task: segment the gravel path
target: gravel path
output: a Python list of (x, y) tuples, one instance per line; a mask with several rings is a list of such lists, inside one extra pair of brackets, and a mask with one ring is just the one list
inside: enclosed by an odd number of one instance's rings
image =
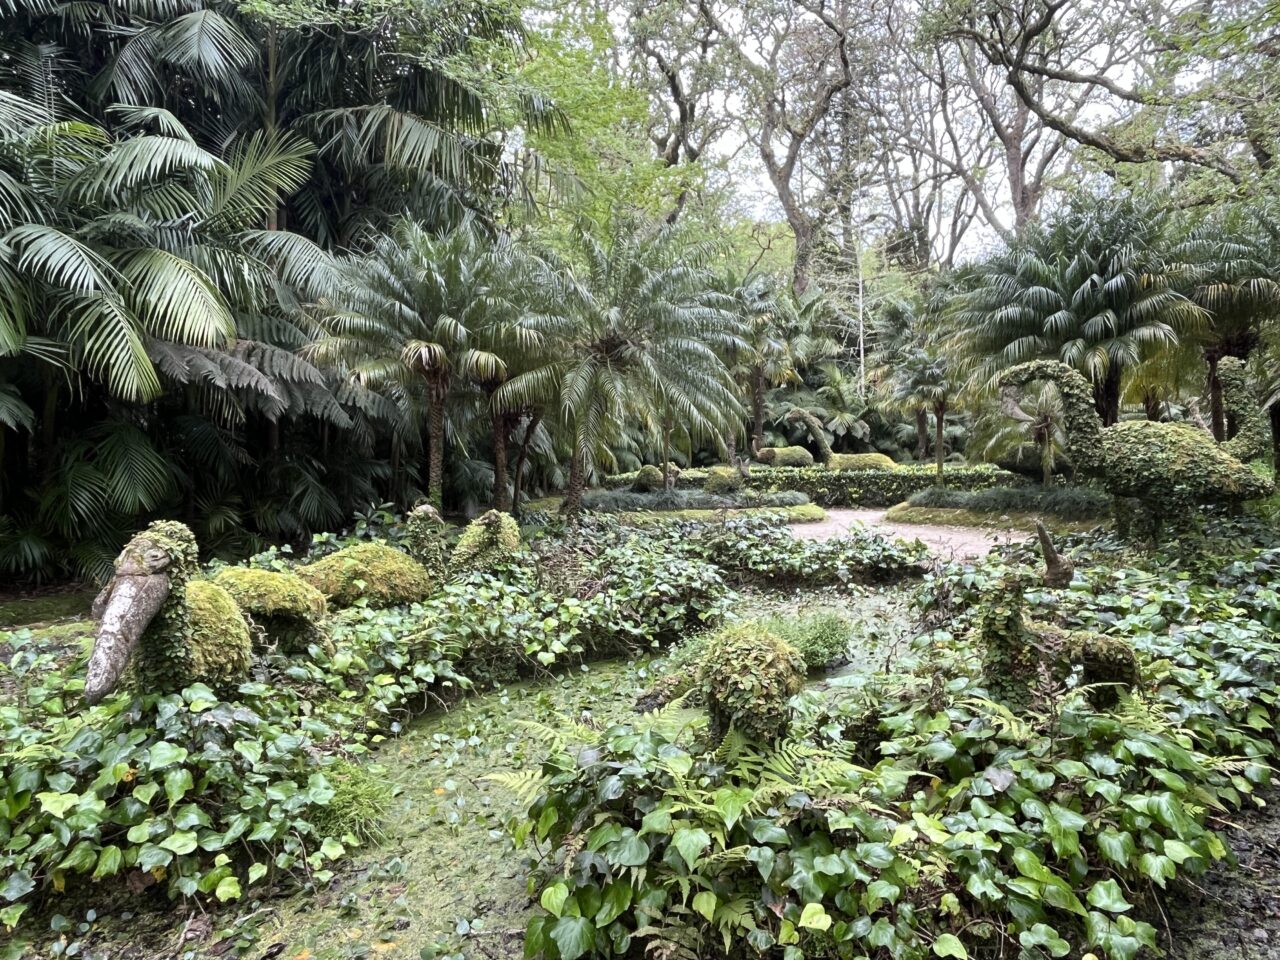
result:
[(1025, 539), (1026, 533), (1017, 530), (1001, 531), (967, 527), (893, 523), (885, 519), (886, 510), (864, 509), (827, 509), (827, 520), (817, 523), (794, 524), (790, 527), (797, 537), (815, 539), (827, 539), (846, 533), (854, 522), (877, 528), (880, 532), (907, 539), (918, 539), (925, 543), (935, 555), (943, 559), (971, 559), (983, 556), (997, 543)]

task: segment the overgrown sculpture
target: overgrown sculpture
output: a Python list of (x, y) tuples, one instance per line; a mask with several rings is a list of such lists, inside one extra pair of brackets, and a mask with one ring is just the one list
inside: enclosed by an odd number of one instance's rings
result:
[(1133, 687), (1139, 682), (1139, 667), (1132, 647), (1122, 640), (1088, 632), (1068, 631), (1047, 623), (1028, 621), (1025, 615), (1024, 590), (1034, 582), (1028, 570), (1018, 570), (1007, 575), (987, 593), (975, 620), (976, 639), (982, 651), (984, 683), (991, 697), (1018, 713), (1034, 706), (1036, 692), (1046, 681), (1061, 683), (1080, 668), (1082, 685), (1091, 687), (1090, 700), (1095, 708), (1104, 709), (1116, 705), (1120, 690)]
[(464, 577), (476, 572), (488, 572), (510, 561), (521, 546), (520, 528), (516, 520), (509, 514), (494, 510), (490, 510), (471, 522), (460, 537), (450, 560), (450, 575), (456, 578)]
[(93, 705), (115, 690), (131, 667), (141, 688), (151, 692), (178, 690), (200, 681), (217, 687), (247, 675), (253, 654), (249, 629), (237, 605), (227, 592), (212, 582), (191, 579), (198, 568), (197, 542), (189, 528), (179, 522), (159, 521), (134, 536), (117, 558), (113, 577), (94, 602), (93, 613), (99, 624), (85, 679), (85, 699)]
[(1016, 416), (1018, 409), (1018, 388), (1037, 380), (1053, 381), (1060, 390), (1068, 436), (1068, 455), (1079, 474), (1096, 477), (1116, 501), (1117, 524), (1122, 536), (1153, 538), (1160, 534), (1164, 517), (1184, 522), (1200, 503), (1236, 503), (1267, 496), (1275, 490), (1271, 479), (1253, 472), (1247, 461), (1267, 451), (1266, 432), (1256, 403), (1252, 401), (1242, 363), (1230, 357), (1218, 369), (1229, 411), (1235, 418), (1239, 430), (1235, 439), (1220, 444), (1202, 430), (1190, 424), (1135, 420), (1104, 427), (1096, 413), (1091, 386), (1079, 372), (1056, 361), (1033, 361), (1009, 369), (999, 379), (1005, 411)]
[(828, 465), (832, 458), (833, 452), (820, 420), (816, 416), (801, 408), (797, 407), (789, 411), (785, 418), (788, 423), (799, 423), (805, 426), (818, 452), (814, 456), (815, 461), (824, 465)]
[(1060, 588), (1068, 586), (1074, 577), (1074, 566), (1070, 559), (1059, 554), (1046, 527), (1041, 520), (1036, 518), (1035, 525), (1045, 563), (1045, 571), (1043, 578), (1045, 585), (1051, 588)]

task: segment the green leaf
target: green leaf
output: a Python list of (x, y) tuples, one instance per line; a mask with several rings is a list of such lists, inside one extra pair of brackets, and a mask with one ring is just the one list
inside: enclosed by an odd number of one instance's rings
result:
[(566, 917), (559, 918), (552, 926), (549, 934), (559, 950), (561, 960), (577, 960), (593, 948), (595, 928), (591, 921), (582, 917)]
[(557, 917), (561, 916), (563, 907), (569, 896), (568, 886), (562, 882), (558, 882), (543, 891), (540, 901), (541, 906), (550, 913)]
[(1113, 879), (1107, 879), (1094, 884), (1087, 897), (1087, 901), (1091, 906), (1114, 913), (1122, 913), (1133, 908), (1125, 898), (1117, 881)]
[(166, 772), (164, 780), (164, 790), (171, 806), (178, 802), (192, 789), (194, 785), (191, 773), (185, 768), (175, 768)]
[(946, 933), (938, 937), (932, 945), (932, 951), (935, 956), (955, 958), (959, 960), (967, 960), (968, 955), (965, 947), (955, 935)]
[(610, 863), (620, 866), (635, 867), (644, 865), (648, 860), (650, 851), (647, 843), (636, 834), (634, 830), (626, 827), (621, 838), (607, 846), (605, 850), (606, 858)]
[(325, 858), (329, 860), (335, 860), (341, 857), (346, 853), (345, 848), (342, 843), (331, 837), (327, 837), (321, 844), (320, 851)]
[(694, 910), (701, 915), (709, 922), (713, 921), (718, 900), (714, 892), (708, 891), (702, 891), (694, 896), (692, 905)]
[(266, 864), (258, 863), (250, 864), (248, 871), (248, 883), (251, 884), (255, 883), (267, 874), (269, 868)]
[(234, 876), (229, 876), (222, 879), (218, 884), (214, 892), (215, 897), (221, 902), (237, 899), (242, 895), (241, 886), (238, 878)]
[(160, 741), (150, 747), (149, 760), (149, 770), (154, 771), (185, 761), (188, 756), (188, 751), (184, 748), (177, 746), (166, 741)]
[(67, 793), (42, 792), (37, 794), (36, 798), (40, 803), (43, 811), (61, 820), (79, 801), (79, 795)]
[(178, 831), (166, 837), (160, 841), (159, 846), (164, 849), (178, 855), (185, 855), (195, 850), (198, 842), (196, 833), (192, 831)]
[(612, 881), (605, 889), (601, 906), (594, 919), (596, 926), (602, 928), (610, 924), (630, 906), (633, 896), (631, 885), (623, 881)]
[(119, 870), (123, 862), (122, 852), (115, 844), (103, 848), (99, 854), (92, 878), (96, 880), (105, 877), (115, 875)]
[(740, 817), (743, 811), (754, 797), (754, 791), (745, 787), (735, 788), (723, 787), (716, 791), (713, 798), (714, 807), (721, 817), (727, 828), (732, 828)]
[(831, 917), (825, 910), (821, 903), (807, 903), (803, 909), (798, 925), (799, 927), (825, 931), (831, 927), (833, 921)]
[(699, 828), (681, 828), (675, 831), (672, 842), (690, 870), (692, 871), (700, 855), (711, 843), (710, 837), (706, 831)]
[(9, 874), (4, 884), (0, 888), (0, 896), (11, 902), (18, 900), (34, 890), (36, 885), (29, 872), (25, 870), (18, 870)]
[(1037, 923), (1028, 930), (1021, 932), (1019, 936), (1019, 941), (1021, 945), (1029, 950), (1036, 947), (1041, 947), (1045, 949), (1054, 957), (1065, 957), (1070, 951), (1070, 946), (1067, 941), (1058, 936), (1056, 930), (1043, 923)]

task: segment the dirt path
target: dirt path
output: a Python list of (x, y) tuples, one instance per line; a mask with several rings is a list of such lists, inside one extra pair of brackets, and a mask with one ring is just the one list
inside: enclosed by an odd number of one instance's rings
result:
[(826, 539), (844, 534), (854, 522), (875, 528), (883, 533), (907, 539), (918, 539), (925, 543), (934, 554), (944, 559), (971, 559), (983, 556), (997, 543), (1024, 539), (1026, 534), (1018, 530), (997, 531), (966, 527), (893, 523), (885, 519), (886, 510), (881, 509), (827, 509), (827, 520), (817, 523), (793, 524), (790, 528), (796, 536), (813, 539)]

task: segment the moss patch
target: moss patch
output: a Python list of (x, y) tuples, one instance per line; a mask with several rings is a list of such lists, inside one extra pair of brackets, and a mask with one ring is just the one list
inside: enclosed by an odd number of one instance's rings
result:
[(44, 624), (71, 618), (83, 618), (87, 616), (96, 591), (88, 586), (73, 590), (26, 597), (12, 597), (0, 601), (0, 629), (9, 629), (22, 626)]
[(1071, 533), (1087, 531), (1099, 525), (1099, 521), (1068, 521), (1032, 513), (986, 513), (967, 509), (918, 507), (902, 502), (886, 511), (885, 520), (893, 523), (921, 525), (967, 527), (994, 530), (1011, 530), (1029, 533), (1035, 533), (1035, 520), (1039, 515), (1049, 530), (1055, 533)]
[(215, 687), (238, 681), (248, 674), (252, 661), (252, 642), (248, 627), (235, 601), (227, 591), (210, 580), (192, 580), (186, 586), (190, 636), (190, 674), (188, 682), (203, 682)]
[(376, 608), (420, 601), (435, 592), (439, 585), (423, 566), (401, 551), (382, 543), (370, 542), (344, 548), (312, 564), (296, 568), (295, 573), (322, 593), (330, 603), (338, 607), (350, 606), (363, 599)]
[(276, 642), (286, 649), (304, 649), (317, 623), (324, 616), (327, 606), (324, 594), (293, 574), (251, 568), (229, 567), (218, 571), (210, 580), (229, 593), (241, 609)]

